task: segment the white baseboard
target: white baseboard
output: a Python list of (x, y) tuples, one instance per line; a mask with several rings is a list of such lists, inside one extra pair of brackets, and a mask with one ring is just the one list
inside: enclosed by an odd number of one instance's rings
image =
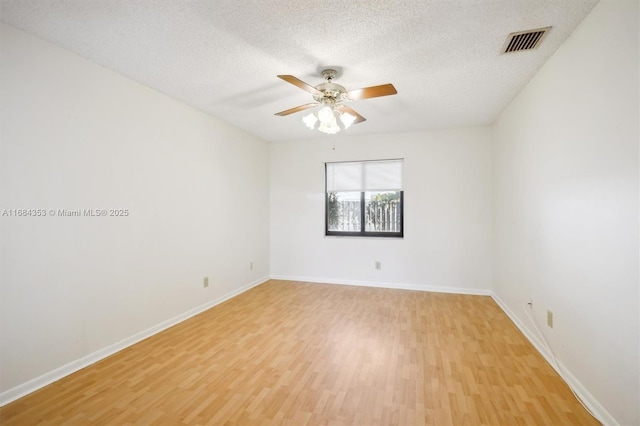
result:
[(190, 318), (238, 295), (269, 280), (269, 277), (264, 277), (237, 289), (223, 295), (193, 309), (162, 322), (111, 345), (78, 359), (4, 392), (0, 393), (0, 407), (10, 403), (24, 396), (80, 370), (105, 358)]
[(582, 400), (585, 405), (592, 411), (605, 426), (617, 426), (620, 424), (615, 419), (597, 400), (562, 363), (558, 361), (558, 368), (555, 367), (552, 355), (534, 332), (522, 322), (494, 292), (489, 293), (493, 299), (518, 328), (540, 353), (551, 366), (567, 383)]
[(317, 283), (345, 285), (369, 287), (396, 289), (445, 293), (488, 296), (491, 295), (491, 291), (487, 289), (465, 288), (438, 286), (423, 285), (396, 283), (351, 280), (329, 278), (305, 277), (296, 276), (276, 275), (271, 275), (271, 279), (291, 281), (299, 281)]

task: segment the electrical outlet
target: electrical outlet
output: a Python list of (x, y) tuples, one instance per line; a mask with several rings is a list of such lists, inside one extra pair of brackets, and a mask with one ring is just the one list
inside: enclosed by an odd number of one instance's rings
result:
[(553, 312), (549, 310), (547, 310), (547, 323), (548, 327), (553, 328)]
[(379, 261), (375, 261), (375, 269), (377, 270), (381, 270), (381, 262)]
[(250, 270), (253, 270), (253, 262), (250, 262), (249, 267)]
[(204, 277), (203, 282), (203, 288), (207, 288), (209, 285), (209, 279), (208, 277)]

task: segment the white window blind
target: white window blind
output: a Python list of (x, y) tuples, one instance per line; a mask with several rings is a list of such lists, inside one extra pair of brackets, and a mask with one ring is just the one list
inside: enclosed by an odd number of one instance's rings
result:
[(395, 159), (393, 160), (384, 160), (352, 162), (326, 163), (326, 192), (355, 191), (402, 191), (402, 181), (403, 159)]

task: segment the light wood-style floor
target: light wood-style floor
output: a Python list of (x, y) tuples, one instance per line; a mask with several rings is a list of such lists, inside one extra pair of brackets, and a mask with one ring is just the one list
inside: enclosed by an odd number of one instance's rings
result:
[(598, 424), (573, 397), (569, 389), (490, 297), (485, 297), (282, 281), (270, 281), (231, 300), (0, 409), (1, 425), (64, 424), (157, 424), (170, 425), (193, 424), (230, 425), (270, 424), (437, 425), (587, 425)]

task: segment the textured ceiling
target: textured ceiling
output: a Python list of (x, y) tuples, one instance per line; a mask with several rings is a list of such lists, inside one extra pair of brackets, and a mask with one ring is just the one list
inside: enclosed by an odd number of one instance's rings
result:
[[(351, 0), (61, 0), (0, 0), (0, 18), (5, 22), (53, 42), (92, 61), (233, 124), (267, 141), (299, 140), (326, 135), (307, 129), (301, 121), (303, 112), (280, 118), (273, 113), (313, 101), (311, 95), (277, 78), (276, 74), (291, 74), (313, 85), (323, 82), (319, 72), (328, 66), (339, 70), (337, 81), (349, 90), (393, 82), (399, 94), (348, 104), (368, 120), (338, 134), (345, 135), (416, 131), (428, 129), (490, 124), (593, 8), (598, 0)], [(500, 55), (500, 51), (508, 33), (548, 26), (553, 27), (540, 46), (532, 51)]]

